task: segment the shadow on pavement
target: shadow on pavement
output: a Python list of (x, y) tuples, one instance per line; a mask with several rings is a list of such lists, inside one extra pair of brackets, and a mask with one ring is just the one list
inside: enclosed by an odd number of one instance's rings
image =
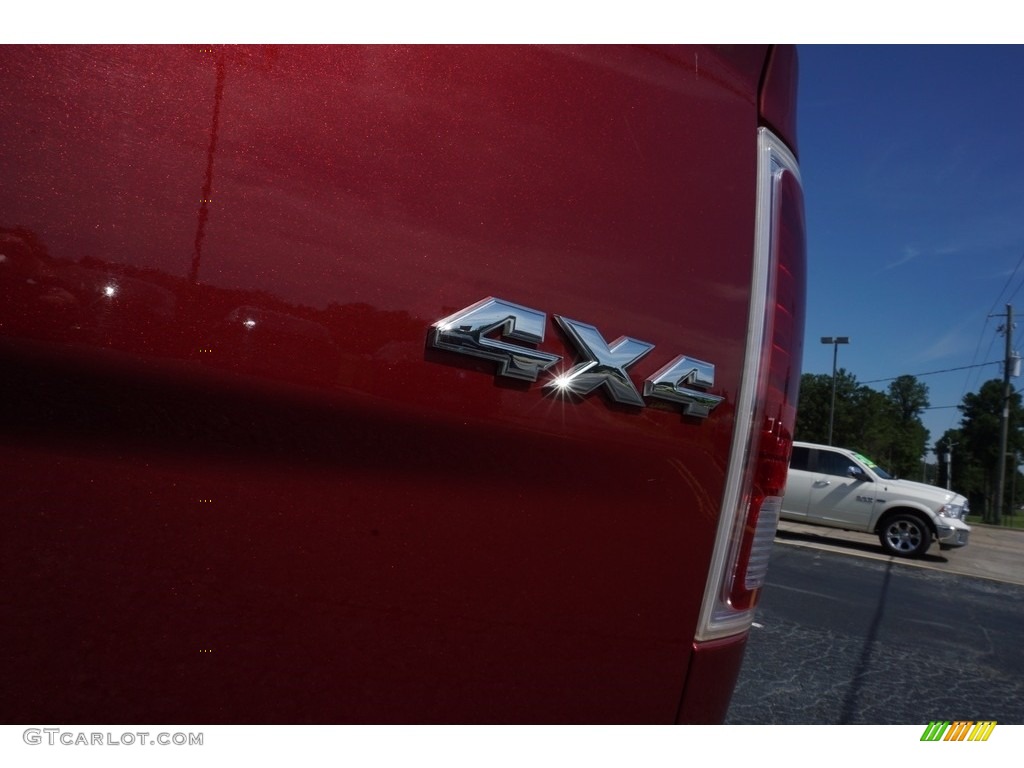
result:
[(849, 539), (831, 535), (822, 535), (800, 531), (786, 530), (781, 528), (777, 531), (776, 538), (780, 540), (796, 544), (804, 543), (828, 547), (838, 551), (868, 555), (881, 559), (925, 563), (949, 563), (948, 559), (937, 546), (933, 546), (934, 552), (930, 551), (921, 557), (915, 558), (897, 558), (886, 553), (874, 537), (865, 534), (855, 539)]

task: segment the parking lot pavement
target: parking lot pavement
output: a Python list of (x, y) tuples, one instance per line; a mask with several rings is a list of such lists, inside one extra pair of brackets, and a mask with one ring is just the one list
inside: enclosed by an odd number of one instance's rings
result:
[(942, 550), (934, 543), (924, 557), (915, 559), (889, 556), (883, 552), (876, 536), (862, 533), (792, 522), (783, 520), (779, 524), (776, 541), (791, 545), (813, 547), (882, 560), (1015, 584), (1024, 585), (1024, 531), (977, 524), (972, 524), (969, 545), (958, 549)]

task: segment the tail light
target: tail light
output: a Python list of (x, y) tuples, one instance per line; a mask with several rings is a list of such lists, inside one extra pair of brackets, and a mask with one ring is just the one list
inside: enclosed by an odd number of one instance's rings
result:
[(766, 573), (784, 491), (792, 445), (802, 356), (805, 258), (803, 197), (797, 161), (785, 145), (769, 130), (761, 127), (758, 138), (758, 175), (756, 233), (753, 284), (744, 375), (737, 405), (736, 424), (719, 527), (696, 640), (706, 641), (747, 631)]

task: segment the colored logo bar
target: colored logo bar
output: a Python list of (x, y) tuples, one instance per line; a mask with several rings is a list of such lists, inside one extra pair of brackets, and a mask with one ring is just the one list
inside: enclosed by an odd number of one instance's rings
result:
[(998, 722), (995, 721), (931, 721), (926, 728), (920, 740), (925, 741), (987, 741)]

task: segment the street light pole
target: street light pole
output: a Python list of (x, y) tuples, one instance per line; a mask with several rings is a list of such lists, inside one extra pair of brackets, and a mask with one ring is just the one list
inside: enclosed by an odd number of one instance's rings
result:
[(826, 344), (832, 344), (834, 347), (832, 377), (832, 393), (829, 422), (828, 441), (828, 445), (832, 445), (836, 391), (837, 360), (838, 344), (849, 344), (849, 337), (821, 337), (821, 343)]

